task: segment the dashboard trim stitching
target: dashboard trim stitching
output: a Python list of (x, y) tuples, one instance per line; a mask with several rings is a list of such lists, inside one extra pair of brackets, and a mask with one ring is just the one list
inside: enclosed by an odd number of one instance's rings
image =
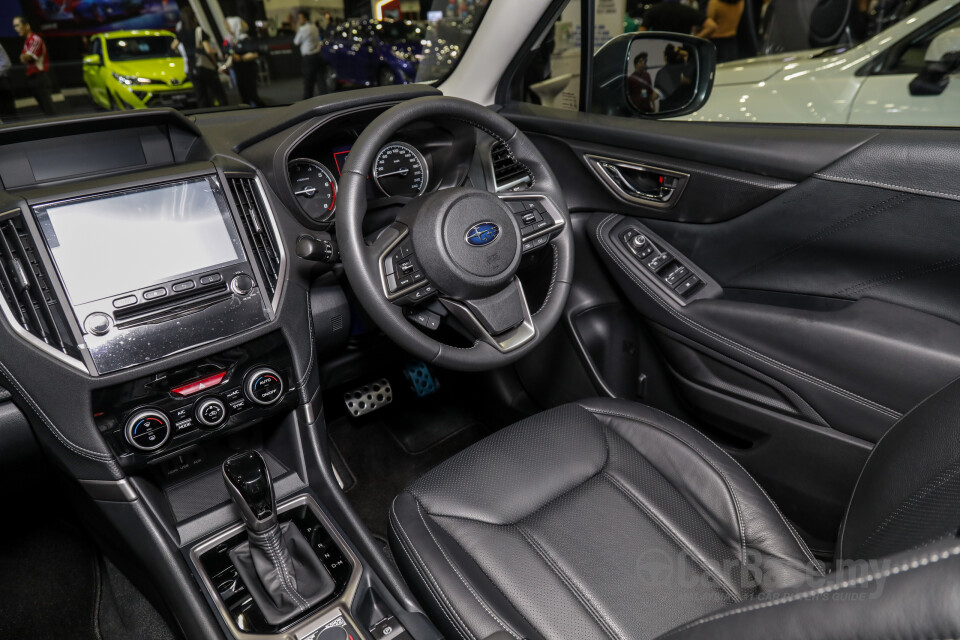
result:
[(864, 186), (876, 186), (899, 191), (951, 200), (960, 201), (960, 194), (956, 194), (929, 190), (910, 187), (877, 181), (844, 177), (820, 172), (812, 174), (816, 177), (824, 180)]
[(0, 361), (0, 373), (15, 389), (31, 407), (48, 429), (62, 444), (75, 453), (89, 459), (107, 464), (114, 473), (119, 473), (119, 470), (110, 454), (102, 453), (89, 450), (73, 442), (57, 429), (32, 398)]
[(742, 353), (797, 377), (823, 389), (834, 393), (874, 411), (898, 420), (903, 414), (828, 382), (762, 354), (708, 329), (670, 307), (653, 291), (633, 275), (620, 257), (613, 252), (602, 237), (602, 230), (619, 214), (611, 214), (597, 226), (596, 236), (601, 245), (610, 257), (620, 266), (622, 271), (667, 312), (685, 324), (718, 341)]
[(306, 291), (306, 299), (310, 344), (310, 353), (308, 362), (304, 373), (297, 382), (297, 387), (302, 390), (313, 368), (316, 350), (315, 345), (315, 332), (314, 321), (312, 311), (312, 302), (310, 292)]
[(558, 272), (559, 262), (559, 255), (556, 246), (551, 242), (551, 247), (553, 255), (553, 265), (550, 283), (545, 299), (538, 310), (531, 315), (535, 316), (545, 309), (548, 304), (556, 283), (556, 277)]

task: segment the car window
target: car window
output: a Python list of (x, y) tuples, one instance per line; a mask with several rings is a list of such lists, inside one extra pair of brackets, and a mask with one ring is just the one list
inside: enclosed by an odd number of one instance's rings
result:
[[(455, 68), (492, 0), (421, 0), (417, 2), (394, 0), (335, 0), (307, 3), (267, 0), (97, 0), (42, 2), (31, 0), (0, 1), (0, 43), (13, 65), (8, 71), (0, 70), (0, 125), (62, 115), (168, 106), (187, 111), (199, 108), (225, 109), (287, 105), (316, 95), (387, 84), (441, 83)], [(21, 60), (28, 41), (38, 59)], [(364, 40), (379, 46), (355, 47)]]
[(525, 57), (507, 92), (509, 98), (566, 110), (605, 111), (602, 104), (585, 105), (580, 88), (587, 85), (590, 68), (582, 62), (583, 13), (593, 14), (592, 54), (617, 35), (641, 31), (663, 31), (695, 35), (712, 41), (719, 57), (710, 100), (698, 111), (678, 118), (699, 121), (926, 126), (959, 125), (960, 117), (954, 106), (960, 98), (960, 77), (953, 77), (960, 64), (960, 34), (960, 13), (954, 0), (664, 0), (658, 1), (572, 0), (560, 6)]
[(106, 41), (107, 56), (112, 61), (125, 61), (172, 57), (175, 53), (172, 46), (175, 37), (169, 36), (129, 36), (131, 37), (111, 38)]

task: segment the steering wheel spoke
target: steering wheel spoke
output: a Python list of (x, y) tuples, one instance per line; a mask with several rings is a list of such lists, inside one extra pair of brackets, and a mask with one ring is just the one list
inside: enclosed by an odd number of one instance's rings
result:
[(508, 353), (525, 345), (536, 337), (537, 331), (527, 304), (522, 285), (517, 277), (508, 286), (496, 294), (483, 299), (462, 301), (444, 297), (439, 299), (450, 313), (478, 339), (492, 346), (502, 353)]
[(414, 251), (408, 227), (398, 221), (380, 235), (371, 249), (377, 257), (383, 293), (390, 302), (403, 306), (424, 301), (436, 294), (436, 287), (428, 281)]
[(552, 238), (559, 234), (565, 224), (565, 219), (557, 206), (549, 196), (540, 193), (520, 192), (508, 192), (496, 194), (509, 207), (516, 219), (521, 232), (522, 242), (522, 250), (524, 254), (532, 252), (547, 246)]

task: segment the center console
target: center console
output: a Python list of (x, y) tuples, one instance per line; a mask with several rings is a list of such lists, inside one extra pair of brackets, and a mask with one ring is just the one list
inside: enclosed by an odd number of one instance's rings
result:
[[(193, 124), (179, 114), (155, 112), (49, 123), (42, 131), (3, 127), (0, 143), (0, 383), (20, 399), (38, 438), (82, 491), (80, 515), (131, 576), (147, 576), (141, 590), (158, 589), (156, 595), (190, 638), (318, 640), (438, 638), (433, 630), (343, 496), (328, 452), (319, 381), (317, 347), (333, 333), (346, 337), (350, 324), (346, 296), (331, 285), (308, 291), (310, 275), (288, 263), (286, 249), (299, 232), (273, 214), (276, 203), (259, 171), (231, 152), (213, 152)], [(262, 471), (251, 475), (229, 462), (241, 454), (262, 460)]]

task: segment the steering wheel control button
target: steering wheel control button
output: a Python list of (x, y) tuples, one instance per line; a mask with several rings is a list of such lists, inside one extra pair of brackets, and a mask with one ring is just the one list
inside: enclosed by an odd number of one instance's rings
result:
[(436, 289), (432, 284), (427, 284), (411, 293), (405, 298), (405, 302), (412, 304), (421, 302), (427, 299), (436, 293)]
[(441, 320), (440, 316), (428, 310), (421, 310), (411, 314), (407, 317), (416, 324), (432, 331), (438, 328)]
[(138, 302), (138, 297), (134, 295), (130, 295), (113, 300), (113, 307), (119, 309), (134, 305)]
[(201, 277), (199, 281), (200, 285), (208, 285), (217, 283), (222, 280), (222, 275), (217, 273), (206, 275)]
[(226, 421), (227, 415), (227, 408), (223, 401), (216, 397), (208, 397), (200, 399), (197, 404), (194, 412), (194, 416), (201, 425), (212, 428), (218, 427)]
[(172, 286), (172, 292), (178, 293), (194, 289), (196, 285), (193, 280), (189, 280), (176, 283)]
[(230, 287), (232, 291), (238, 295), (244, 296), (250, 294), (255, 285), (253, 278), (246, 274), (241, 274), (236, 276), (231, 280)]
[(97, 312), (88, 315), (84, 321), (84, 330), (89, 334), (96, 336), (102, 336), (108, 333), (112, 325), (112, 318), (106, 313)]
[(134, 414), (126, 421), (124, 433), (127, 441), (132, 447), (145, 452), (153, 451), (163, 446), (170, 436), (171, 432), (170, 420), (165, 414), (157, 410), (144, 410)]
[(263, 406), (270, 406), (281, 399), (284, 388), (283, 381), (277, 372), (269, 368), (259, 368), (247, 375), (244, 387), (245, 397), (254, 403)]

